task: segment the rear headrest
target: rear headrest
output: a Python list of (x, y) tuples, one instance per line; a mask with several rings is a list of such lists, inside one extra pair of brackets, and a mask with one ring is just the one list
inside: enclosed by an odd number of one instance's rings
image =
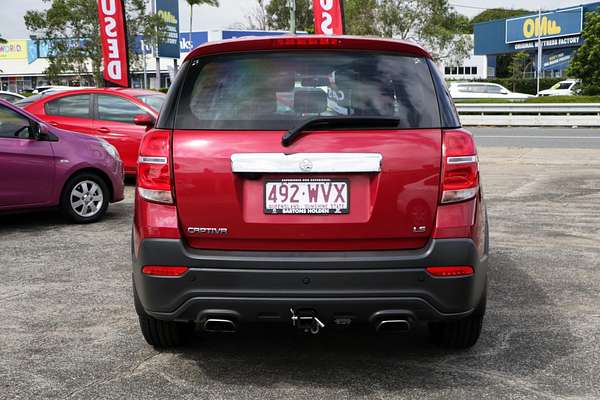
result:
[(251, 93), (240, 105), (239, 112), (243, 114), (243, 118), (248, 118), (248, 115), (255, 116), (264, 116), (274, 114), (277, 109), (277, 100), (276, 95), (273, 89), (257, 88), (253, 88)]
[(327, 95), (322, 89), (302, 89), (296, 91), (294, 95), (294, 111), (301, 114), (319, 114), (327, 110)]
[(276, 92), (290, 92), (294, 90), (295, 84), (295, 73), (286, 71), (282, 72), (277, 72), (274, 77), (270, 78), (274, 80)]

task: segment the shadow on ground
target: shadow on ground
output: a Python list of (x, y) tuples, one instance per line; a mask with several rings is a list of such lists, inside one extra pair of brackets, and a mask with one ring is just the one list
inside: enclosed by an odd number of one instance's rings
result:
[[(484, 331), (477, 346), (467, 351), (450, 351), (438, 348), (429, 343), (426, 330), (423, 326), (406, 335), (377, 335), (368, 330), (336, 332), (326, 331), (315, 337), (309, 337), (286, 330), (259, 330), (231, 335), (206, 335), (197, 338), (193, 345), (176, 353), (196, 364), (199, 369), (192, 375), (217, 381), (225, 385), (247, 385), (269, 388), (292, 386), (346, 390), (355, 395), (365, 396), (376, 390), (393, 391), (410, 388), (429, 389), (451, 388), (458, 384), (463, 386), (481, 385), (483, 380), (520, 382), (530, 378), (559, 358), (569, 355), (573, 348), (573, 338), (565, 321), (546, 311), (553, 308), (552, 301), (540, 286), (516, 264), (506, 252), (498, 251), (491, 256), (490, 297)], [(526, 293), (527, 297), (519, 298), (515, 293)]]

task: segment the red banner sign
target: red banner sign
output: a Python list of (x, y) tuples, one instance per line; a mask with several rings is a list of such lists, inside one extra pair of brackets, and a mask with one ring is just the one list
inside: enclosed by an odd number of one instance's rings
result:
[(342, 0), (313, 0), (313, 6), (315, 21), (315, 34), (334, 35), (344, 35), (344, 30), (343, 11)]
[(111, 86), (130, 87), (127, 41), (127, 33), (125, 23), (125, 12), (123, 0), (98, 0), (98, 8), (101, 36), (103, 56), (104, 78), (107, 85)]

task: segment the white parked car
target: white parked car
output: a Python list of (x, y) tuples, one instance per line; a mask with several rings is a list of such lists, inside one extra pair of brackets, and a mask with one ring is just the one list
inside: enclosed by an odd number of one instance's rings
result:
[(0, 91), (0, 99), (5, 100), (11, 103), (14, 103), (24, 98), (25, 97), (12, 92), (4, 91)]
[(522, 100), (536, 96), (527, 94), (512, 92), (499, 84), (491, 83), (469, 82), (462, 83), (452, 83), (449, 88), (449, 92), (453, 99), (499, 99)]
[(89, 89), (93, 87), (65, 86), (51, 85), (47, 85), (45, 86), (40, 86), (36, 87), (34, 91), (31, 93), (36, 94), (38, 94), (46, 92), (57, 91), (71, 90), (78, 89)]
[(538, 96), (571, 96), (576, 94), (579, 88), (580, 80), (570, 79), (568, 80), (560, 81), (553, 86), (549, 89), (545, 90), (539, 92)]

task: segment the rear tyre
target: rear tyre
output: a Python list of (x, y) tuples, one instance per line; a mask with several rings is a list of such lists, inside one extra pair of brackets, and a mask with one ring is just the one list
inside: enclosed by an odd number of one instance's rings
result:
[(73, 176), (66, 184), (63, 190), (60, 204), (63, 214), (73, 222), (80, 224), (84, 224), (96, 222), (103, 218), (108, 208), (110, 197), (110, 192), (104, 179), (93, 173), (84, 172)]
[(437, 322), (429, 322), (429, 331), (433, 342), (442, 347), (454, 349), (466, 349), (474, 346), (477, 342), (480, 336), (482, 328), (486, 305), (487, 297), (487, 283), (477, 309), (472, 314), (465, 318), (451, 321)]
[(157, 320), (144, 312), (134, 287), (134, 296), (135, 308), (138, 315), (141, 331), (147, 343), (157, 348), (168, 348), (183, 346), (188, 340), (192, 330), (190, 324), (168, 321)]

